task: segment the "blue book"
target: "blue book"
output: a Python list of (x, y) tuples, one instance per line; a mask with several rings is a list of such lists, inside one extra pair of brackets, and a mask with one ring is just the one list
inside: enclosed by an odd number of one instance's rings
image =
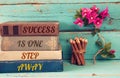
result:
[(13, 73), (24, 72), (59, 72), (63, 71), (63, 60), (28, 60), (30, 61), (26, 60), (25, 61), (21, 60), (23, 61), (0, 61), (0, 73), (10, 73), (15, 72)]

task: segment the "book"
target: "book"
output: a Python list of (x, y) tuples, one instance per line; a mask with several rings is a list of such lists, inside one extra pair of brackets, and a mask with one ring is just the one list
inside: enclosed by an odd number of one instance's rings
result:
[(51, 60), (56, 59), (62, 59), (62, 53), (59, 49), (59, 51), (9, 51), (5, 52), (7, 51), (3, 52), (4, 51), (0, 52), (0, 57), (1, 55), (0, 60), (1, 61), (5, 61), (18, 60), (46, 60), (49, 59), (49, 60), (53, 59)]
[(1, 30), (1, 35), (4, 36), (58, 36), (59, 34), (59, 22), (55, 21), (54, 22), (50, 21), (28, 21), (30, 22), (24, 21), (14, 21), (12, 22), (7, 22), (0, 24)]
[(59, 49), (55, 51), (46, 51), (48, 50), (44, 51), (0, 51), (0, 61), (12, 61), (15, 60), (13, 61), (18, 60), (58, 60), (62, 59), (62, 50), (60, 45), (59, 44)]
[(4, 51), (33, 51), (48, 50), (58, 50), (58, 42), (59, 44), (58, 40), (58, 36), (8, 36), (10, 37), (3, 36), (5, 37), (1, 37), (1, 50)]
[(0, 61), (0, 73), (12, 73), (27, 72), (59, 72), (63, 71), (63, 60), (28, 60), (30, 61), (27, 60), (25, 61)]

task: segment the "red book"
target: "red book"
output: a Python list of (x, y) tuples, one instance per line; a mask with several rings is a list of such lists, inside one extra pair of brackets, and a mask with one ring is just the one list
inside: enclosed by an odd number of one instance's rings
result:
[(59, 34), (59, 22), (53, 22), (47, 21), (41, 22), (37, 21), (31, 22), (33, 21), (25, 22), (21, 21), (17, 22), (16, 21), (12, 22), (8, 22), (0, 24), (1, 30), (1, 35), (4, 36), (58, 36)]

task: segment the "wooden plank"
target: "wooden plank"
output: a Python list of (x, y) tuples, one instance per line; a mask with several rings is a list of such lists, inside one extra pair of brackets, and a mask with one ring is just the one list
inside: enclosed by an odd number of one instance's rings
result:
[[(0, 19), (1, 17), (0, 22), (2, 23), (8, 21), (59, 21), (60, 23), (60, 31), (69, 30), (89, 30), (94, 28), (91, 26), (83, 27), (81, 28), (76, 25), (73, 24), (74, 20), (75, 21), (74, 17), (76, 10), (80, 8), (81, 7), (90, 7), (94, 4), (45, 4), (33, 5), (29, 4), (27, 5), (11, 5), (1, 6), (0, 9)], [(119, 13), (120, 13), (120, 9), (117, 8), (120, 6), (120, 4), (112, 4), (112, 6), (109, 2), (108, 4), (97, 4), (97, 5), (102, 11), (107, 5), (109, 8), (109, 12), (112, 18), (116, 18), (112, 21), (111, 25), (108, 20), (109, 19), (105, 19), (101, 28), (101, 30), (119, 30), (120, 28), (120, 22), (119, 24), (120, 20)], [(116, 8), (116, 13), (115, 11)]]
[(95, 3), (104, 2), (119, 2), (119, 0), (98, 0), (100, 1), (96, 0), (84, 0), (86, 1), (82, 0), (73, 0), (75, 1), (71, 0), (1, 0), (0, 3), (1, 4), (11, 4), (24, 3), (90, 3), (97, 2)]
[(0, 77), (4, 78), (9, 76), (10, 77), (23, 77), (23, 78), (27, 77), (31, 78), (35, 77), (36, 78), (40, 77), (45, 78), (52, 78), (50, 77), (54, 78), (58, 77), (56, 78), (67, 78), (65, 77), (72, 78), (81, 78), (79, 77), (86, 78), (120, 78), (120, 72), (119, 74), (120, 70), (119, 71), (120, 67), (120, 61), (118, 60), (110, 60), (112, 61), (104, 60), (98, 60), (96, 65), (92, 65), (94, 64), (90, 61), (92, 60), (88, 60), (87, 59), (86, 64), (85, 66), (79, 66), (70, 64), (70, 62), (66, 61), (64, 61), (64, 71), (62, 72), (56, 73), (58, 72), (54, 72), (48, 73), (50, 72), (42, 73), (11, 73), (13, 74), (8, 73), (4, 73), (0, 74)]
[[(68, 41), (68, 40), (77, 36), (78, 37), (84, 37), (88, 39), (88, 43), (86, 52), (85, 57), (85, 59), (93, 59), (93, 55), (97, 52), (99, 48), (95, 45), (95, 41), (97, 40), (97, 36), (93, 36), (92, 37), (91, 32), (60, 32), (60, 37), (59, 35), (60, 44), (62, 45), (63, 55), (64, 60), (65, 59), (69, 59), (70, 60), (71, 55), (72, 51), (71, 47)], [(108, 31), (110, 32), (101, 32), (101, 33), (104, 37), (106, 41), (107, 42), (111, 42), (112, 44), (112, 48), (110, 49), (115, 49), (116, 51), (115, 56), (116, 54), (116, 58), (114, 59), (120, 59), (120, 53), (119, 55), (120, 48), (119, 47), (120, 41), (119, 43), (120, 36), (120, 32), (118, 31), (119, 32), (114, 32), (110, 31), (112, 32)], [(102, 59), (102, 58), (98, 56), (97, 59)]]

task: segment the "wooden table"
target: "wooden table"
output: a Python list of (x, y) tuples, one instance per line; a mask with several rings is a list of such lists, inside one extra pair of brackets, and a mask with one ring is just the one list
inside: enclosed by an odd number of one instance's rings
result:
[[(100, 78), (119, 78), (120, 76), (120, 47), (119, 49), (120, 43), (120, 31), (119, 33), (120, 27), (120, 8), (119, 10), (120, 4), (120, 0), (74, 0), (0, 0), (0, 23), (2, 23), (8, 21), (59, 21), (60, 25), (59, 29), (60, 31), (59, 39), (62, 46), (63, 52), (63, 59), (65, 60), (64, 65), (64, 71), (62, 72), (39, 73), (1, 73), (0, 76), (1, 78), (10, 77), (21, 77), (19, 78), (27, 77), (31, 78), (35, 77), (49, 78), (47, 77), (57, 78), (55, 77), (62, 78), (81, 78), (79, 77), (86, 78), (95, 78), (93, 77)], [(110, 16), (115, 19), (110, 22), (107, 18), (104, 22), (101, 28), (102, 32), (101, 33), (105, 38), (107, 42), (112, 42), (112, 48), (116, 50), (116, 58), (113, 60), (105, 60), (100, 57), (97, 57), (97, 59), (101, 59), (103, 60), (98, 60), (96, 65), (93, 65), (92, 62), (93, 56), (96, 52), (98, 49), (95, 44), (95, 40), (98, 38), (96, 36), (92, 36), (90, 30), (94, 29), (90, 26), (85, 27), (81, 27), (81, 28), (76, 25), (73, 24), (74, 18), (75, 13), (77, 9), (84, 7), (86, 7), (90, 8), (92, 5), (96, 5), (99, 7), (101, 11), (108, 6), (110, 15)], [(86, 65), (84, 66), (78, 66), (70, 64), (67, 60), (70, 60), (71, 53), (71, 49), (70, 45), (68, 41), (71, 38), (77, 37), (75, 36), (82, 37), (80, 36), (87, 38), (89, 42), (87, 48), (85, 56), (86, 61)]]

